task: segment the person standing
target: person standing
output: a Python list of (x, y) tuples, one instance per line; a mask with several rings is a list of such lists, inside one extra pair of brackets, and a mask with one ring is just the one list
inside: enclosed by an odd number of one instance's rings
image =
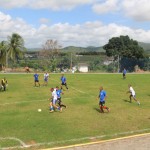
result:
[(6, 91), (6, 87), (8, 83), (5, 77), (1, 80), (1, 87), (2, 87), (4, 91)]
[(47, 86), (48, 84), (49, 73), (48, 75), (47, 71), (44, 75), (44, 86)]
[(99, 93), (98, 97), (99, 99), (99, 104), (100, 110), (103, 114), (104, 113), (104, 109), (106, 109), (109, 113), (110, 111), (110, 107), (109, 109), (106, 105), (105, 107), (106, 94), (105, 90), (104, 92), (102, 85), (99, 90), (100, 90)]
[(127, 72), (125, 68), (124, 67), (123, 74), (123, 79), (126, 79), (126, 74)]
[(66, 79), (66, 78), (63, 74), (61, 77), (61, 90), (63, 85), (64, 86), (65, 86), (68, 91), (68, 89)]
[(26, 66), (25, 69), (26, 73), (30, 73), (30, 70), (28, 66)]
[(37, 82), (40, 88), (39, 78), (39, 74), (35, 73), (34, 76), (34, 84), (36, 88), (37, 84)]
[(139, 106), (140, 104), (140, 102), (136, 99), (135, 92), (132, 86), (129, 84), (128, 87), (129, 87), (129, 91), (126, 92), (131, 94), (130, 95), (129, 97), (130, 99), (130, 104), (132, 101), (132, 97), (138, 104)]

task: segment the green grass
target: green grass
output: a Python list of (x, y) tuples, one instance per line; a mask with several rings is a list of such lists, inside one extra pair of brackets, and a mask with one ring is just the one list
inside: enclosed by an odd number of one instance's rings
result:
[[(118, 133), (134, 131), (146, 129), (150, 129), (150, 74), (128, 74), (126, 80), (122, 80), (122, 74), (66, 74), (69, 91), (65, 90), (61, 100), (68, 106), (67, 109), (63, 109), (62, 113), (57, 112), (49, 113), (48, 106), (49, 102), (48, 99), (51, 95), (49, 88), (60, 84), (60, 74), (50, 74), (49, 87), (43, 87), (37, 88), (33, 87), (33, 74), (0, 74), (0, 78), (5, 76), (9, 83), (7, 92), (0, 92), (0, 148), (12, 146), (19, 146), (18, 142), (13, 140), (2, 140), (1, 138), (14, 137), (20, 139), (26, 144), (48, 143), (53, 142), (55, 143), (42, 145), (42, 147), (50, 147), (75, 143), (80, 143), (91, 140), (84, 137), (94, 137), (103, 135), (107, 136), (104, 138), (111, 138), (111, 135)], [(100, 84), (102, 85), (106, 91), (108, 95), (106, 105), (111, 108), (111, 112), (102, 114), (98, 112), (99, 107), (96, 98), (98, 96)], [(129, 95), (125, 93), (128, 89), (128, 84), (132, 84), (133, 88), (135, 89), (137, 98), (140, 100), (141, 104), (139, 107), (136, 102), (129, 103)], [(41, 85), (43, 81), (43, 73), (40, 76)], [(37, 112), (38, 108), (42, 108), (42, 112)], [(76, 141), (68, 141), (72, 139), (79, 139)], [(80, 138), (86, 138), (83, 140)], [(65, 142), (59, 142), (61, 141), (67, 141)]]

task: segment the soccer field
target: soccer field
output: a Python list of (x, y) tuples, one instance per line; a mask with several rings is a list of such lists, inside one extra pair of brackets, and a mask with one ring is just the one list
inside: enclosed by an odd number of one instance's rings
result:
[[(34, 149), (50, 147), (79, 143), (101, 139), (108, 139), (114, 137), (118, 137), (126, 135), (134, 134), (138, 132), (150, 132), (150, 74), (128, 74), (125, 80), (122, 79), (122, 74), (65, 74), (68, 84), (69, 90), (64, 90), (64, 95), (62, 95), (62, 102), (67, 105), (67, 109), (63, 109), (62, 113), (58, 112), (49, 113), (49, 103), (48, 99), (51, 95), (49, 89), (60, 85), (60, 78), (61, 74), (50, 74), (49, 84), (48, 86), (34, 87), (33, 78), (33, 74), (0, 74), (0, 79), (5, 76), (8, 81), (8, 90), (5, 92), (0, 92), (0, 149), (8, 148), (15, 149), (23, 147), (29, 147), (29, 149)], [(107, 93), (107, 98), (106, 105), (111, 109), (110, 113), (99, 113), (99, 109), (97, 97), (99, 93), (99, 87), (102, 86)], [(135, 90), (137, 98), (141, 103), (140, 107), (135, 101), (129, 102), (129, 94), (125, 94), (128, 90), (128, 84), (131, 84)], [(43, 74), (40, 74), (40, 83), (43, 84)], [(38, 112), (39, 107), (43, 111)]]

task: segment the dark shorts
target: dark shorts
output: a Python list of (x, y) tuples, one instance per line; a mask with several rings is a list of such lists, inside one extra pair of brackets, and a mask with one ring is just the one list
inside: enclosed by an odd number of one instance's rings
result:
[(123, 73), (123, 77), (127, 75)]
[(57, 98), (57, 102), (60, 106), (61, 102), (61, 97), (59, 98)]
[(39, 82), (39, 80), (35, 80), (35, 82)]
[(48, 79), (46, 78), (43, 79), (45, 80), (43, 81), (48, 82)]
[(105, 101), (101, 102), (102, 101), (99, 101), (99, 105), (104, 106), (105, 105)]
[(65, 85), (67, 84), (62, 82), (61, 85)]

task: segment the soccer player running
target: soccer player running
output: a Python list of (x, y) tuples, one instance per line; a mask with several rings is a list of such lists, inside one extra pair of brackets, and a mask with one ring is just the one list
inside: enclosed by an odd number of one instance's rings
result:
[[(56, 102), (57, 102), (57, 93), (56, 93), (56, 89), (53, 88), (51, 88), (52, 96), (51, 100), (53, 100), (50, 102), (50, 112), (53, 112), (54, 110), (53, 108), (57, 109), (57, 110), (61, 111), (61, 108), (56, 105)], [(52, 108), (53, 105), (53, 108)], [(51, 105), (52, 105), (52, 106)]]
[(49, 73), (48, 75), (47, 71), (44, 75), (44, 86), (47, 86), (48, 84)]
[(123, 79), (126, 79), (126, 74), (127, 72), (125, 68), (124, 67), (123, 74)]
[(129, 91), (126, 92), (131, 94), (130, 95), (129, 97), (130, 99), (130, 104), (132, 101), (132, 97), (138, 104), (139, 106), (140, 104), (140, 102), (136, 99), (135, 92), (132, 86), (129, 84), (128, 87), (129, 87)]
[(37, 82), (40, 88), (39, 78), (39, 74), (35, 73), (34, 76), (34, 83), (36, 88), (37, 84)]
[(64, 85), (68, 91), (67, 83), (66, 82), (66, 78), (63, 74), (61, 77), (61, 89), (63, 89), (62, 86)]
[(62, 89), (59, 89), (58, 85), (56, 88), (57, 98), (58, 106), (59, 104), (60, 108), (65, 107), (66, 109), (66, 105), (62, 104), (61, 95), (61, 94), (65, 94), (62, 92)]
[(100, 110), (103, 114), (104, 113), (104, 109), (107, 109), (108, 112), (110, 112), (110, 107), (109, 109), (106, 105), (105, 107), (106, 93), (105, 90), (104, 92), (102, 85), (99, 90), (100, 90), (98, 97), (99, 99), (99, 104)]

